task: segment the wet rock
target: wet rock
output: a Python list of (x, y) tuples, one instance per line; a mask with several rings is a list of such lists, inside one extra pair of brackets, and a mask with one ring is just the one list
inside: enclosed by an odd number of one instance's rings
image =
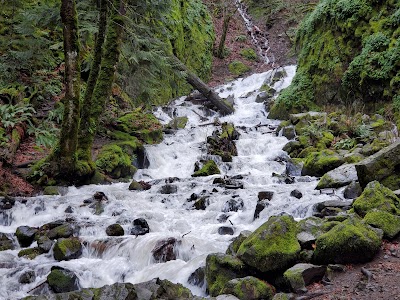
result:
[(16, 236), (21, 247), (27, 247), (31, 245), (33, 241), (38, 230), (39, 229), (27, 226), (19, 226), (16, 231)]
[(316, 240), (316, 246), (313, 260), (318, 264), (322, 264), (337, 263), (341, 264), (354, 263), (361, 263), (370, 261), (372, 259), (379, 249), (381, 244), (381, 236), (373, 229), (368, 225), (355, 218), (354, 218), (343, 221), (335, 226)]
[(194, 177), (200, 177), (213, 175), (221, 173), (216, 163), (212, 160), (208, 160), (207, 162), (206, 160), (200, 170), (193, 172), (195, 173), (190, 176)]
[(299, 141), (290, 141), (281, 149), (289, 154), (293, 153), (293, 152), (297, 151), (303, 147)]
[(221, 253), (217, 253), (213, 254), (209, 254), (206, 259), (206, 267), (205, 272), (208, 285), (209, 292), (211, 296), (216, 296), (222, 294), (222, 290), (227, 282), (232, 279), (243, 277), (246, 273), (245, 268), (245, 264), (240, 260), (236, 257), (230, 255), (226, 255)]
[(357, 182), (352, 182), (345, 188), (344, 193), (344, 198), (349, 199), (354, 199), (360, 196), (362, 192), (362, 189), (359, 183)]
[(8, 250), (16, 248), (15, 247), (12, 239), (8, 234), (2, 233), (0, 233), (0, 251)]
[(301, 263), (297, 264), (289, 269), (284, 273), (284, 277), (289, 284), (292, 291), (296, 292), (304, 290), (305, 286), (306, 286), (312, 283), (317, 282), (321, 280), (325, 274), (326, 270), (326, 266), (320, 266), (309, 264)]
[(322, 176), (326, 173), (340, 166), (344, 163), (344, 159), (335, 152), (331, 150), (323, 150), (319, 152), (313, 152), (308, 155), (304, 164), (302, 171), (302, 175), (316, 176), (318, 177)]
[(219, 177), (217, 179), (216, 177), (213, 181), (213, 184), (225, 184), (225, 180), (223, 178)]
[(151, 184), (146, 182), (142, 181), (137, 182), (136, 180), (132, 180), (132, 181), (128, 189), (131, 190), (135, 190), (139, 191), (148, 190), (151, 188)]
[(217, 222), (223, 223), (227, 221), (229, 217), (229, 215), (225, 214), (220, 214), (217, 219), (219, 221)]
[(54, 243), (54, 241), (50, 240), (49, 237), (45, 236), (40, 236), (37, 241), (38, 245), (38, 247), (42, 253), (48, 253), (51, 249)]
[(108, 201), (108, 199), (106, 195), (105, 196), (104, 192), (98, 192), (100, 191), (96, 192), (93, 196), (93, 198), (97, 201)]
[(72, 225), (68, 223), (65, 223), (52, 229), (46, 234), (49, 239), (68, 238), (72, 236), (74, 231), (74, 229)]
[(62, 293), (74, 291), (80, 289), (79, 279), (77, 277), (72, 271), (59, 267), (52, 267), (50, 273), (47, 277), (47, 282), (52, 290), (56, 293)]
[(267, 207), (270, 205), (269, 200), (258, 200), (256, 206), (254, 214), (253, 219), (254, 220), (258, 218), (259, 218), (259, 214)]
[(273, 172), (272, 175), (272, 177), (276, 178), (278, 181), (278, 183), (293, 184), (295, 181), (294, 177), (290, 176), (286, 174), (280, 174)]
[(285, 174), (291, 177), (297, 176), (301, 176), (301, 172), (303, 167), (303, 163), (299, 162), (288, 161), (286, 164), (286, 167)]
[(36, 279), (36, 275), (34, 271), (32, 270), (28, 270), (30, 271), (27, 271), (22, 274), (21, 275), (18, 280), (19, 283), (24, 284), (28, 284), (34, 282)]
[(264, 200), (272, 200), (272, 198), (274, 194), (274, 192), (270, 191), (262, 191), (258, 193), (258, 199), (259, 201)]
[(324, 232), (322, 228), (324, 220), (316, 217), (310, 217), (299, 221), (297, 225), (298, 231), (297, 229), (298, 232), (296, 236), (303, 250), (304, 249), (313, 249), (312, 247), (318, 237), (322, 235)]
[(57, 186), (46, 186), (43, 191), (43, 194), (46, 195), (59, 195), (61, 194), (59, 190), (59, 187)]
[(338, 211), (345, 211), (351, 208), (353, 201), (351, 200), (342, 201), (340, 200), (329, 200), (325, 201), (315, 204), (314, 207), (317, 210), (315, 211), (321, 212), (325, 209), (333, 208), (337, 208), (341, 210)]
[(195, 193), (192, 193), (188, 200), (186, 201), (190, 202), (195, 201), (199, 198), (199, 195)]
[(204, 196), (205, 197), (202, 197), (196, 201), (193, 205), (193, 207), (197, 210), (205, 210), (209, 204), (209, 202), (208, 197)]
[(7, 197), (1, 198), (0, 203), (0, 210), (8, 210), (12, 208), (15, 204), (16, 201), (15, 198), (10, 197), (6, 196)]
[(191, 284), (202, 288), (205, 282), (205, 267), (200, 267), (197, 269), (189, 276), (188, 281)]
[(223, 235), (233, 235), (234, 233), (234, 229), (231, 227), (223, 226), (219, 228), (218, 229), (218, 234)]
[(227, 189), (243, 189), (244, 187), (243, 183), (239, 181), (233, 179), (229, 179), (225, 181), (224, 187)]
[(164, 194), (172, 194), (177, 193), (178, 189), (179, 188), (175, 185), (169, 184), (162, 186), (159, 191), (159, 193)]
[(165, 262), (173, 260), (176, 260), (176, 252), (175, 248), (182, 243), (175, 238), (170, 237), (172, 238), (165, 239), (158, 241), (152, 251), (153, 258), (154, 258), (156, 262)]
[(316, 189), (333, 188), (337, 188), (348, 185), (350, 183), (358, 180), (356, 169), (353, 164), (346, 164), (339, 167), (324, 174), (318, 183)]
[(131, 230), (130, 234), (133, 235), (144, 235), (150, 232), (150, 229), (148, 224), (146, 220), (142, 218), (138, 218), (133, 221), (133, 227)]
[(303, 197), (302, 193), (298, 190), (293, 190), (292, 192), (291, 190), (290, 196), (294, 197), (298, 199), (301, 199)]
[(38, 255), (42, 254), (40, 248), (36, 247), (32, 248), (27, 248), (19, 251), (18, 253), (18, 257), (24, 257), (31, 260), (35, 259)]
[(282, 136), (286, 137), (289, 140), (291, 140), (295, 138), (296, 136), (296, 132), (294, 127), (292, 126), (286, 126), (281, 129)]
[(67, 213), (73, 213), (74, 211), (74, 209), (70, 206), (68, 206), (65, 210), (64, 212)]
[(106, 234), (109, 236), (123, 236), (124, 234), (124, 230), (120, 224), (111, 224), (113, 225), (109, 225), (106, 229)]
[[(248, 265), (262, 272), (273, 272), (285, 269), (295, 262), (301, 249), (300, 245), (296, 237), (297, 230), (295, 220), (290, 216), (275, 216), (272, 217), (251, 234), (240, 246), (237, 253), (238, 258), (240, 259)], [(260, 253), (259, 249), (263, 249), (262, 253)]]
[(230, 294), (235, 296), (242, 300), (272, 299), (272, 298), (275, 293), (275, 288), (271, 285), (257, 278), (250, 276), (245, 277), (233, 279), (227, 282), (221, 292), (221, 293), (226, 294)]
[(244, 206), (244, 203), (242, 199), (229, 199), (224, 205), (222, 209), (222, 212), (237, 212), (238, 210), (242, 210)]
[(80, 241), (76, 238), (68, 238), (66, 239), (60, 239), (56, 242), (54, 246), (53, 251), (54, 258), (58, 261), (75, 259), (81, 256), (82, 252), (82, 246)]
[(188, 117), (184, 116), (180, 117), (176, 117), (169, 122), (165, 127), (167, 129), (177, 130), (178, 129), (184, 129), (188, 121)]
[(363, 217), (371, 210), (375, 209), (388, 212), (396, 215), (400, 215), (400, 200), (391, 190), (376, 181), (368, 183), (361, 195), (353, 202), (353, 207), (356, 213)]
[(240, 234), (235, 238), (234, 238), (228, 247), (227, 251), (226, 249), (226, 254), (231, 255), (236, 255), (237, 251), (244, 240), (249, 237), (252, 232), (247, 230), (240, 232)]

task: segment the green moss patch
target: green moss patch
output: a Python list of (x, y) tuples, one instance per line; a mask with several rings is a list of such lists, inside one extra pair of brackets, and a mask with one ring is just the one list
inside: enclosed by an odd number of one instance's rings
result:
[(208, 160), (203, 166), (201, 169), (192, 174), (192, 177), (196, 177), (207, 176), (216, 174), (220, 174), (220, 171), (216, 163), (212, 160)]
[(257, 60), (258, 58), (257, 54), (254, 49), (250, 48), (246, 48), (240, 51), (240, 55), (248, 60), (253, 61)]
[(119, 178), (123, 177), (132, 176), (136, 172), (136, 168), (132, 164), (132, 156), (128, 155), (119, 145), (115, 144), (110, 144), (103, 147), (100, 151), (95, 162), (98, 169), (109, 176), (113, 178)]
[(242, 75), (247, 72), (250, 71), (251, 68), (242, 62), (240, 61), (236, 60), (231, 63), (230, 63), (228, 67), (230, 72), (235, 75), (239, 76)]
[(398, 235), (400, 231), (400, 217), (398, 216), (393, 215), (390, 213), (382, 211), (370, 211), (365, 215), (364, 220), (366, 223), (374, 227), (382, 229), (384, 233), (384, 237), (387, 238), (391, 239)]

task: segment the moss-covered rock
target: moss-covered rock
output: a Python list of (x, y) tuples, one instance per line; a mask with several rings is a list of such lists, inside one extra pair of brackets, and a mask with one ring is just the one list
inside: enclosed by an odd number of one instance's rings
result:
[(316, 247), (314, 253), (313, 260), (317, 263), (321, 264), (338, 263), (344, 264), (349, 263), (360, 263), (369, 261), (372, 259), (379, 249), (381, 244), (381, 238), (377, 232), (368, 225), (356, 218), (351, 218), (335, 226), (326, 233), (320, 236), (316, 241)]
[(207, 143), (208, 145), (207, 150), (209, 154), (214, 155), (219, 155), (222, 159), (222, 161), (227, 162), (232, 162), (232, 156), (237, 156), (237, 150), (235, 142), (239, 137), (239, 134), (232, 123), (225, 123), (227, 122), (221, 124), (221, 130), (215, 130), (211, 136), (207, 137)]
[(220, 174), (220, 171), (216, 163), (212, 160), (207, 160), (209, 161), (206, 161), (202, 168), (194, 173), (193, 175), (192, 173), (192, 177), (196, 177), (207, 176), (216, 174)]
[(109, 144), (102, 147), (95, 161), (97, 168), (112, 178), (116, 179), (131, 176), (133, 176), (137, 169), (132, 165), (132, 156), (128, 155), (119, 145), (115, 144)]
[(174, 129), (174, 130), (186, 128), (185, 127), (188, 121), (188, 117), (184, 116), (182, 117), (176, 117), (168, 123), (165, 127), (168, 129)]
[(389, 189), (382, 185), (377, 181), (373, 181), (368, 184), (365, 188), (361, 195), (354, 201), (353, 205), (354, 211), (358, 214), (363, 217), (369, 212), (375, 209), (388, 212), (396, 215), (400, 215), (400, 201), (398, 197)]
[(53, 228), (46, 233), (46, 235), (49, 239), (68, 238), (72, 236), (73, 234), (74, 228), (71, 224), (67, 223), (57, 226)]
[(222, 294), (230, 294), (235, 296), (241, 300), (271, 300), (275, 293), (275, 288), (269, 284), (255, 277), (248, 276), (246, 277), (233, 279), (227, 282), (222, 290)]
[(122, 236), (124, 235), (124, 231), (123, 227), (119, 224), (110, 224), (106, 229), (106, 234), (109, 236)]
[(273, 216), (256, 230), (246, 239), (241, 244), (237, 252), (238, 257), (246, 263), (262, 272), (271, 272), (284, 270), (296, 261), (301, 248), (296, 236), (297, 230), (296, 223), (291, 216), (283, 216), (277, 217)]
[(239, 76), (242, 75), (247, 72), (250, 71), (250, 67), (248, 66), (242, 62), (238, 60), (236, 60), (231, 63), (230, 63), (228, 67), (230, 72), (235, 75)]
[(15, 248), (13, 242), (12, 238), (6, 234), (4, 233), (0, 233), (0, 251), (9, 250), (9, 249), (13, 249)]
[(52, 290), (56, 293), (63, 293), (78, 290), (80, 289), (79, 279), (77, 277), (72, 271), (58, 267), (52, 267), (50, 274), (47, 277), (47, 282)]
[(57, 186), (46, 186), (43, 191), (43, 194), (46, 195), (60, 195), (59, 187)]
[(400, 216), (396, 216), (390, 213), (384, 211), (380, 211), (376, 210), (377, 211), (370, 211), (365, 215), (364, 220), (365, 222), (373, 227), (379, 228), (383, 230), (385, 238), (392, 239), (400, 233)]
[(54, 258), (59, 261), (65, 260), (69, 260), (77, 258), (82, 254), (82, 245), (79, 240), (80, 239), (74, 238), (69, 238), (65, 239), (59, 239), (54, 246), (53, 250)]
[(318, 183), (316, 189), (332, 188), (336, 188), (344, 186), (349, 184), (354, 181), (358, 179), (356, 170), (354, 165), (345, 164), (339, 167), (324, 174)]
[(318, 176), (322, 176), (327, 172), (332, 170), (338, 167), (344, 163), (344, 159), (335, 152), (331, 150), (324, 150), (319, 152), (313, 152), (308, 155), (305, 161), (302, 171), (302, 175)]
[(400, 58), (398, 33), (399, 23), (398, 13), (400, 6), (399, 1), (384, 1), (362, 0), (351, 1), (335, 0), (322, 0), (313, 11), (302, 22), (297, 33), (296, 42), (300, 50), (296, 75), (291, 85), (280, 94), (271, 111), (278, 107), (282, 110), (290, 111), (297, 110), (308, 110), (317, 105), (330, 105), (334, 103), (352, 103), (360, 99), (368, 110), (377, 106), (377, 99), (389, 101), (399, 96), (400, 68), (397, 62)]
[(258, 58), (257, 54), (254, 49), (250, 48), (245, 48), (240, 51), (240, 55), (248, 60), (253, 61), (257, 60)]
[(220, 253), (215, 254), (209, 254), (206, 259), (206, 268), (205, 272), (208, 285), (209, 292), (211, 296), (216, 296), (222, 294), (222, 291), (228, 281), (245, 275), (245, 264), (239, 259), (233, 256)]
[(37, 234), (38, 230), (39, 229), (27, 226), (19, 226), (17, 229), (15, 234), (21, 247), (26, 247), (30, 246), (34, 239), (36, 234)]
[(283, 275), (285, 279), (288, 283), (292, 291), (297, 292), (301, 290), (311, 283), (316, 282), (321, 280), (325, 274), (326, 270), (326, 266), (318, 266), (306, 263), (299, 263), (285, 271)]
[(30, 248), (24, 249), (18, 252), (18, 257), (23, 257), (27, 258), (31, 260), (35, 258), (42, 253), (41, 249), (37, 247), (33, 247), (35, 248)]
[(252, 232), (246, 230), (246, 231), (239, 232), (241, 233), (235, 238), (234, 238), (228, 247), (227, 251), (226, 249), (226, 254), (232, 255), (236, 255), (237, 251), (244, 240), (249, 237)]

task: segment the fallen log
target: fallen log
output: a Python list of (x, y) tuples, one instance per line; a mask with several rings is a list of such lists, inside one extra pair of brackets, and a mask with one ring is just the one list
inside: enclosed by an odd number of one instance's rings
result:
[(4, 162), (5, 164), (12, 165), (17, 149), (18, 149), (21, 142), (25, 135), (25, 131), (23, 127), (18, 125), (13, 130), (12, 128), (10, 139), (7, 143), (4, 148), (0, 148), (0, 160)]
[(175, 66), (177, 70), (184, 72), (186, 81), (193, 87), (196, 89), (204, 96), (219, 110), (222, 115), (233, 114), (234, 110), (233, 106), (223, 99), (206, 84), (195, 74), (186, 67), (186, 65), (181, 62), (177, 57), (173, 56), (172, 59)]

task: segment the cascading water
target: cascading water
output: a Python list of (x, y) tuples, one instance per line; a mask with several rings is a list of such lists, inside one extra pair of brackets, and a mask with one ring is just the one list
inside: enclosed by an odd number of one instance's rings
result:
[[(165, 136), (163, 143), (145, 148), (151, 165), (148, 169), (139, 170), (135, 176), (135, 180), (143, 180), (152, 184), (151, 189), (146, 191), (128, 191), (128, 183), (118, 183), (110, 185), (91, 185), (78, 188), (70, 187), (64, 196), (40, 196), (19, 201), (1, 217), (0, 233), (14, 233), (17, 227), (23, 225), (38, 227), (49, 222), (67, 218), (79, 226), (80, 230), (77, 234), (84, 245), (84, 250), (81, 258), (59, 262), (55, 260), (51, 251), (32, 260), (18, 257), (19, 249), (0, 251), (0, 299), (16, 299), (29, 295), (30, 291), (45, 281), (52, 266), (60, 266), (75, 272), (82, 287), (97, 287), (118, 282), (138, 283), (157, 277), (180, 283), (190, 288), (194, 294), (205, 295), (205, 288), (199, 288), (189, 284), (187, 280), (191, 273), (199, 267), (204, 266), (207, 254), (214, 252), (225, 252), (233, 235), (220, 235), (217, 230), (222, 226), (232, 227), (235, 237), (243, 230), (254, 230), (267, 220), (269, 216), (285, 212), (299, 218), (310, 216), (313, 204), (327, 200), (331, 197), (315, 191), (316, 179), (298, 177), (293, 184), (283, 184), (270, 174), (285, 172), (285, 163), (275, 158), (286, 155), (281, 149), (288, 140), (284, 137), (276, 137), (270, 128), (275, 127), (279, 122), (268, 119), (263, 104), (255, 101), (259, 89), (273, 72), (252, 75), (245, 79), (239, 79), (219, 89), (221, 97), (234, 96), (236, 113), (222, 118), (216, 113), (180, 98), (166, 108), (160, 108), (154, 113), (164, 124), (176, 116), (188, 116), (186, 128)], [(231, 163), (225, 163), (214, 157), (224, 175), (230, 176), (241, 175), (244, 189), (226, 189), (211, 182), (220, 175), (196, 178), (191, 177), (195, 162), (204, 157), (211, 157), (206, 155), (206, 139), (215, 129), (212, 123), (216, 120), (234, 123), (241, 135), (237, 143), (238, 154)], [(171, 237), (181, 241), (175, 250), (177, 259), (158, 264), (151, 255), (156, 242)], [(101, 214), (95, 214), (94, 209), (83, 205), (83, 201), (98, 191), (104, 192), (108, 199)], [(273, 191), (274, 195), (268, 207), (261, 212), (258, 219), (252, 220), (259, 191)], [(146, 218), (151, 232), (142, 236), (129, 235), (132, 223), (135, 218)], [(205, 210), (196, 210), (188, 200), (193, 193), (207, 195), (209, 204)], [(126, 234), (121, 237), (108, 237), (105, 232), (106, 227), (114, 223), (121, 224)], [(274, 84), (274, 89), (281, 89), (288, 85), (295, 72), (295, 66), (285, 67), (288, 77)], [(33, 283), (23, 284), (18, 282), (19, 275), (29, 270), (35, 270), (36, 278)], [(232, 199), (241, 199), (244, 205), (236, 211), (226, 211), (226, 202)], [(167, 182), (177, 187), (177, 191), (171, 194), (163, 194), (159, 191)], [(303, 196), (300, 200), (289, 195), (295, 189), (300, 190)]]

